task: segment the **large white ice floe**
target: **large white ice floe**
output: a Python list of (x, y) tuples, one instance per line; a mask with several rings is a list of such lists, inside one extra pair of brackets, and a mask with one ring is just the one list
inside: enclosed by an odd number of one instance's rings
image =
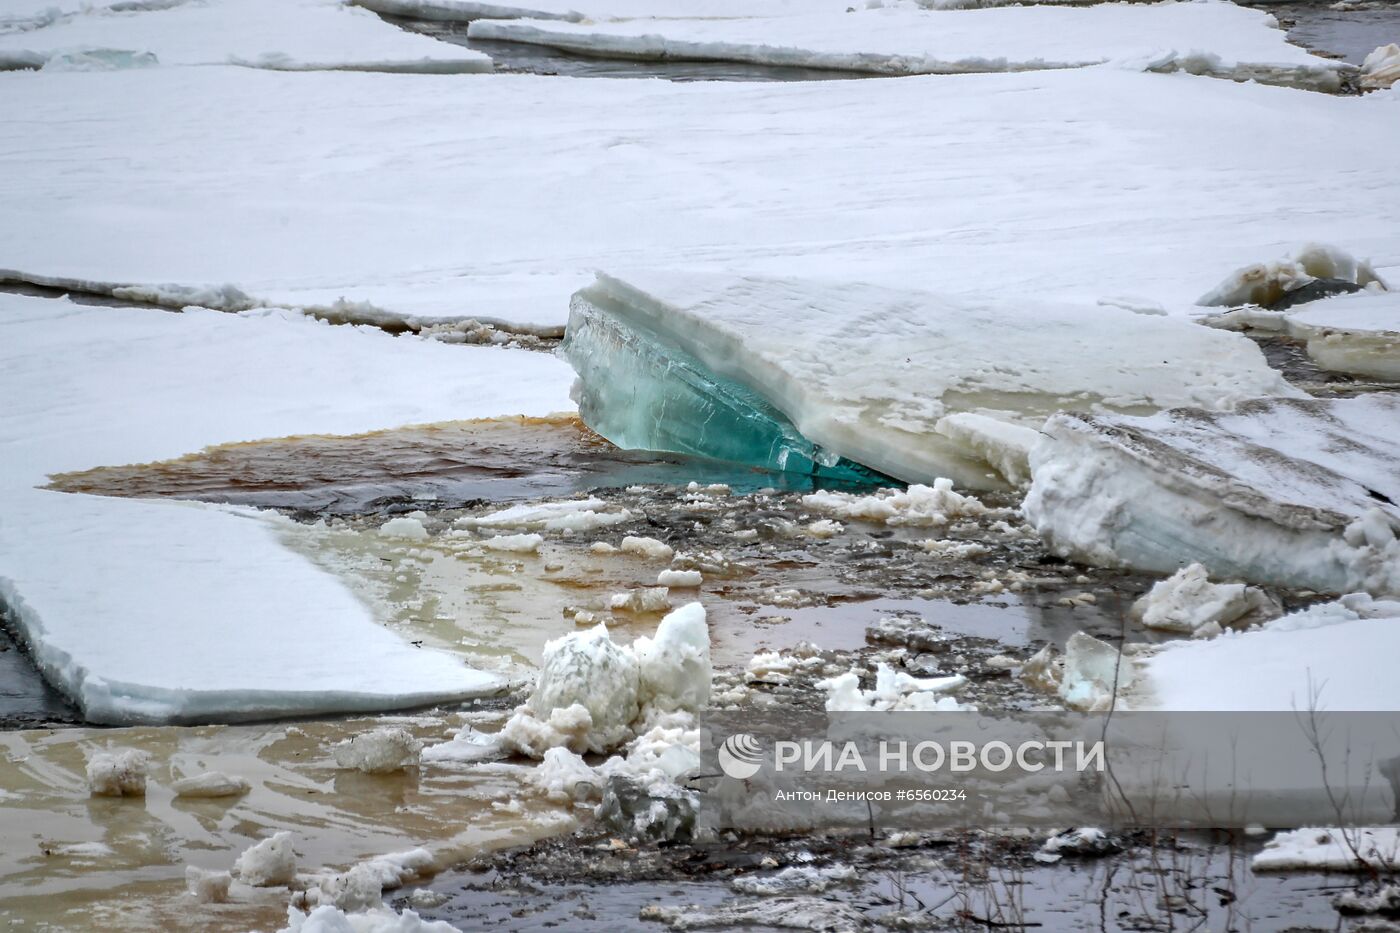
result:
[(1034, 480), (1022, 507), (1026, 516), (1056, 553), (1092, 563), (1168, 573), (1196, 561), (1218, 578), (1270, 583), (1334, 593), (1362, 590), (1376, 594), (1400, 593), (1400, 434), (1400, 400), (1385, 394), (1345, 399), (1261, 399), (1240, 404), (1232, 413), (1177, 409), (1143, 417), (1064, 414), (1049, 418), (1031, 458)]
[(1132, 708), (1174, 711), (1252, 710), (1333, 712), (1398, 709), (1389, 668), (1396, 651), (1400, 651), (1400, 602), (1354, 594), (1286, 615), (1246, 632), (1226, 632), (1214, 639), (1171, 642), (1137, 657), (1133, 663), (1138, 678), (1126, 700)]
[[(954, 299), (931, 293), (805, 280), (652, 272), (604, 275), (575, 295), (563, 353), (581, 376), (574, 392), (584, 421), (623, 448), (670, 450), (793, 472), (860, 475), (857, 464), (912, 483), (949, 478), (960, 485), (983, 489), (1003, 482), (993, 463), (1021, 464), (1011, 475), (1020, 478), (1027, 451), (1012, 451), (1048, 415), (1062, 409), (1145, 411), (1186, 404), (1216, 409), (1254, 395), (1299, 395), (1270, 368), (1253, 342), (1173, 317), (1140, 315), (1098, 305)], [(958, 430), (940, 434), (939, 420), (962, 412), (1029, 430), (1011, 433), (958, 421)], [(991, 463), (981, 457), (995, 448)]]
[(535, 44), (588, 55), (641, 60), (707, 60), (897, 75), (1016, 71), (1079, 67), (1116, 60), (1158, 70), (1180, 70), (1329, 90), (1339, 89), (1342, 73), (1355, 71), (1354, 66), (1320, 59), (1289, 43), (1271, 15), (1220, 0), (1189, 3), (1106, 3), (1086, 7), (1046, 6), (1015, 7), (956, 14), (925, 10), (911, 4), (815, 11), (806, 15), (684, 18), (668, 8), (654, 18), (578, 22), (516, 19), (472, 22), (471, 38)]
[(77, 701), (89, 719), (104, 722), (229, 719), (292, 713), (408, 706), (491, 691), (497, 680), (440, 651), (414, 647), (385, 629), (343, 583), (286, 546), (296, 524), (273, 513), (187, 502), (109, 498), (37, 489), (50, 473), (176, 457), (212, 444), (307, 433), (356, 433), (407, 424), (515, 413), (540, 415), (567, 408), (568, 367), (544, 355), (493, 348), (457, 347), (365, 329), (324, 325), (296, 315), (232, 315), (202, 310), (178, 314), (82, 306), (59, 300), (0, 294), (0, 394), (10, 401), (0, 411), (0, 595), (45, 677)]
[(103, 70), (144, 65), (193, 65), (230, 64), (289, 71), (346, 70), (442, 73), (491, 71), (492, 63), (486, 54), (399, 29), (368, 11), (330, 0), (205, 0), (174, 5), (167, 9), (97, 9), (61, 16), (44, 28), (0, 34), (0, 57), (28, 52), (41, 67), (60, 70)]
[(996, 291), (1009, 301), (1086, 303), (1130, 294), (1169, 310), (1188, 307), (1222, 273), (1312, 240), (1339, 243), (1384, 265), (1399, 263), (1392, 220), (1400, 211), (1392, 154), (1400, 149), (1400, 95), (1345, 97), (1109, 68), (848, 82), (597, 82), (520, 75), (446, 76), (287, 73), (206, 67), (89, 74), (0, 73), (0, 133), (25, 139), (24, 150), (0, 155), (0, 268), (9, 276), (106, 291), (123, 284), (160, 303), (225, 306), (215, 294), (195, 300), (161, 284), (239, 287), (228, 308), (265, 302), (393, 321), (477, 317), (560, 331), (573, 294), (593, 272), (646, 266), (837, 279), (936, 291), (956, 301)]

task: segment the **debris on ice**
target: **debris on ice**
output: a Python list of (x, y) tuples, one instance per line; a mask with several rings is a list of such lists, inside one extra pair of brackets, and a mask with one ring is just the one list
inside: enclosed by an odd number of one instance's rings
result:
[(146, 784), (150, 761), (149, 755), (144, 751), (129, 749), (107, 752), (95, 752), (88, 759), (86, 769), (87, 779), (90, 793), (95, 796), (145, 796)]
[(242, 882), (257, 887), (273, 887), (290, 885), (296, 880), (296, 856), (292, 849), (292, 836), (290, 832), (282, 831), (250, 847), (241, 854), (235, 862), (234, 871)]
[(389, 773), (416, 766), (419, 762), (422, 743), (403, 727), (377, 729), (354, 736), (335, 745), (332, 750), (337, 766), (344, 769), (351, 769), (373, 774)]
[(1224, 628), (1242, 628), (1274, 618), (1282, 614), (1282, 607), (1261, 589), (1241, 583), (1214, 584), (1209, 581), (1206, 569), (1198, 563), (1192, 563), (1168, 578), (1157, 583), (1132, 605), (1132, 614), (1147, 628), (1190, 635), (1217, 633)]
[(177, 797), (196, 798), (218, 798), (236, 796), (246, 793), (250, 788), (249, 782), (239, 777), (232, 777), (221, 772), (210, 771), (177, 780), (172, 783), (171, 788)]
[(199, 903), (223, 903), (228, 900), (232, 877), (231, 872), (200, 869), (192, 865), (185, 868), (186, 887)]
[(1392, 427), (1400, 421), (1400, 398), (1375, 394), (1334, 400), (1273, 398), (1250, 401), (1225, 414), (1182, 408), (1145, 417), (1063, 414), (1048, 419), (1032, 458), (1034, 479), (1022, 506), (1024, 514), (1055, 553), (1090, 563), (1170, 574), (1189, 562), (1200, 562), (1213, 577), (1306, 588), (1325, 593), (1364, 591), (1379, 595), (1400, 591), (1400, 441)]

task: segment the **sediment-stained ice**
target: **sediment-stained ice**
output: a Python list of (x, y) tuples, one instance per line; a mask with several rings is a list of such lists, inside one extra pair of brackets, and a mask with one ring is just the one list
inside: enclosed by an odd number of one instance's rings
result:
[(1093, 563), (1167, 573), (1197, 561), (1213, 576), (1338, 593), (1362, 590), (1375, 594), (1400, 593), (1400, 433), (1400, 401), (1387, 394), (1345, 399), (1260, 399), (1241, 404), (1235, 411), (1213, 413), (1187, 407), (1144, 417), (1064, 414), (1049, 418), (1031, 458), (1034, 480), (1022, 507), (1027, 517), (1056, 553)]
[(1361, 66), (1360, 84), (1363, 89), (1378, 90), (1390, 87), (1400, 80), (1400, 45), (1391, 43), (1377, 48), (1366, 56)]
[(365, 329), (320, 324), (296, 315), (194, 311), (183, 313), (84, 307), (67, 301), (0, 294), (0, 392), (9, 402), (0, 413), (0, 596), (45, 678), (75, 699), (88, 719), (101, 722), (238, 719), (316, 711), (388, 709), (480, 694), (496, 689), (498, 680), (430, 647), (418, 648), (388, 631), (344, 584), (287, 546), (299, 528), (275, 513), (186, 502), (111, 498), (40, 490), (50, 473), (176, 457), (211, 444), (306, 433), (356, 433), (399, 425), (511, 413), (542, 414), (567, 408), (568, 366), (545, 355), (495, 348), (457, 347)]
[(144, 65), (197, 65), (228, 64), (287, 71), (349, 70), (434, 73), (483, 72), (493, 67), (487, 54), (398, 29), (368, 11), (330, 0), (205, 0), (158, 9), (120, 10), (96, 9), (60, 16), (42, 28), (0, 34), (0, 56), (30, 52), (43, 66), (66, 70), (87, 70)]
[(955, 74), (1070, 68), (1115, 61), (1137, 68), (1194, 70), (1200, 73), (1333, 91), (1341, 86), (1341, 74), (1355, 71), (1354, 66), (1322, 60), (1289, 43), (1271, 15), (1220, 0), (1192, 3), (1107, 3), (1084, 7), (1046, 6), (1013, 7), (953, 14), (927, 10), (908, 4), (810, 12), (806, 15), (685, 18), (669, 8), (648, 18), (575, 21), (514, 19), (472, 22), (471, 38), (541, 45), (581, 54), (625, 59), (734, 61), (748, 64), (841, 70), (890, 75)]
[(1110, 307), (958, 300), (931, 293), (807, 280), (730, 277), (651, 271), (619, 277), (603, 274), (575, 295), (563, 353), (581, 376), (574, 392), (582, 417), (593, 429), (621, 447), (676, 451), (799, 473), (859, 478), (860, 465), (910, 483), (947, 478), (964, 487), (989, 488), (1005, 482), (982, 452), (996, 448), (995, 462), (1008, 462), (1005, 433), (993, 429), (982, 444), (977, 421), (959, 422), (959, 431), (937, 431), (944, 416), (969, 413), (1028, 430), (1059, 409), (1146, 411), (1189, 403), (1215, 409), (1255, 395), (1298, 395), (1266, 362), (1254, 343), (1174, 317), (1137, 315)]
[(395, 322), (474, 318), (560, 333), (570, 297), (599, 268), (676, 267), (770, 276), (833, 277), (975, 299), (994, 290), (1008, 301), (1083, 303), (1128, 294), (1168, 310), (1187, 309), (1223, 273), (1317, 239), (1395, 265), (1394, 217), (1400, 214), (1393, 153), (1400, 150), (1400, 96), (1343, 97), (1113, 68), (819, 83), (565, 81), (528, 75), (402, 76), (335, 72), (306, 75), (212, 66), (88, 74), (0, 73), (0, 133), (25, 140), (24, 150), (0, 155), (0, 267), (16, 278), (105, 290), (129, 285), (163, 304), (225, 307), (215, 294), (196, 301), (167, 286), (235, 286), (247, 300)]
[(1350, 284), (1359, 287), (1386, 287), (1370, 263), (1334, 246), (1314, 243), (1306, 245), (1287, 258), (1254, 264), (1235, 270), (1213, 289), (1197, 300), (1198, 305), (1234, 307), (1248, 305), (1267, 307), (1276, 305), (1305, 287), (1319, 280)]

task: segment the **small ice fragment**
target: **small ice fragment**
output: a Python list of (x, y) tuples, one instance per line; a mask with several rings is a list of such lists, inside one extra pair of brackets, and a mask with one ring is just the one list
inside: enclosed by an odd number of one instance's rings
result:
[(607, 542), (601, 541), (593, 543), (590, 547), (590, 552), (595, 554), (604, 555), (618, 553), (619, 548)]
[(610, 598), (609, 606), (612, 610), (639, 613), (653, 613), (666, 611), (669, 607), (669, 592), (665, 587), (636, 588), (625, 593), (615, 594)]
[(1062, 699), (1072, 708), (1089, 711), (1109, 710), (1115, 697), (1115, 687), (1119, 691), (1131, 686), (1135, 678), (1136, 665), (1116, 648), (1083, 632), (1076, 632), (1067, 640), (1058, 692)]
[(429, 539), (429, 534), (421, 520), (411, 516), (401, 516), (389, 520), (379, 527), (379, 534), (384, 536), (423, 541)]
[(335, 761), (339, 767), (374, 774), (382, 774), (401, 770), (418, 765), (422, 744), (404, 728), (383, 728), (356, 736), (337, 744), (332, 750)]
[(656, 539), (648, 537), (626, 536), (621, 543), (621, 551), (650, 560), (669, 561), (674, 555), (674, 550), (668, 545)]
[(803, 506), (846, 520), (856, 520), (893, 525), (930, 526), (946, 525), (952, 518), (975, 517), (987, 512), (980, 500), (954, 492), (952, 480), (940, 478), (931, 486), (913, 484), (905, 490), (885, 489), (870, 495), (861, 495), (825, 490), (803, 496)]
[(177, 797), (196, 798), (214, 798), (236, 796), (246, 793), (250, 788), (249, 782), (241, 778), (228, 776), (220, 772), (205, 772), (198, 775), (177, 780), (172, 783), (171, 787)]
[(1400, 81), (1400, 45), (1392, 43), (1377, 48), (1367, 55), (1361, 66), (1360, 85), (1364, 90), (1378, 90), (1390, 87)]
[(483, 546), (491, 550), (518, 553), (537, 553), (543, 543), (543, 537), (537, 533), (530, 534), (506, 535), (500, 535), (490, 538), (483, 542)]
[(808, 524), (804, 529), (806, 534), (811, 537), (822, 540), (832, 538), (844, 531), (844, 526), (839, 522), (829, 519), (823, 519)]
[(125, 749), (112, 752), (97, 752), (87, 761), (86, 774), (91, 794), (95, 796), (144, 796), (150, 759), (146, 752), (137, 750)]
[(195, 866), (187, 866), (185, 872), (187, 888), (199, 903), (225, 903), (228, 899), (229, 890), (232, 880), (231, 872), (226, 871), (218, 871), (201, 869)]
[(599, 797), (605, 780), (579, 756), (565, 748), (553, 748), (546, 751), (541, 762), (528, 776), (529, 783), (543, 796), (552, 801), (566, 803)]
[(674, 570), (668, 569), (662, 571), (658, 574), (657, 583), (660, 587), (691, 589), (700, 587), (703, 582), (703, 575), (697, 570)]
[(296, 880), (296, 858), (291, 845), (292, 836), (290, 832), (282, 831), (250, 847), (241, 854), (235, 863), (234, 870), (243, 883), (258, 887), (272, 887), (289, 885)]
[(653, 638), (639, 637), (631, 647), (639, 666), (639, 702), (657, 709), (699, 711), (708, 704), (711, 690), (712, 672), (709, 635), (705, 610), (699, 602), (692, 602), (673, 611), (662, 620)]

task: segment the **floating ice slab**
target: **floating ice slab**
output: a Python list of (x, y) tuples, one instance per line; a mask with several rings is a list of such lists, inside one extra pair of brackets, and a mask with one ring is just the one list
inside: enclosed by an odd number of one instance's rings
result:
[(1287, 710), (1332, 712), (1400, 709), (1400, 700), (1390, 668), (1400, 646), (1400, 602), (1374, 600), (1358, 594), (1287, 615), (1248, 632), (1228, 632), (1212, 640), (1172, 642), (1136, 663), (1139, 678), (1128, 701), (1132, 708), (1176, 711)]
[(1111, 61), (1131, 61), (1133, 67), (1166, 70), (1187, 69), (1218, 76), (1248, 78), (1331, 91), (1340, 88), (1341, 73), (1355, 71), (1354, 66), (1323, 60), (1288, 42), (1271, 15), (1220, 0), (1193, 3), (1101, 4), (1090, 7), (1030, 6), (951, 14), (904, 6), (814, 11), (806, 15), (683, 19), (669, 8), (658, 18), (577, 22), (517, 19), (473, 22), (468, 33), (472, 38), (529, 43), (595, 56), (648, 60), (710, 60), (896, 75), (1015, 71), (1079, 67)]
[(683, 452), (794, 472), (858, 476), (857, 463), (907, 482), (930, 482), (942, 476), (976, 489), (999, 485), (1002, 478), (967, 438), (979, 432), (939, 433), (939, 419), (970, 411), (997, 423), (1033, 425), (1060, 409), (1152, 410), (1188, 403), (1214, 408), (1260, 394), (1295, 394), (1249, 341), (1172, 317), (1135, 315), (1115, 308), (1025, 302), (1012, 305), (949, 299), (929, 293), (789, 279), (742, 278), (641, 271), (623, 279), (603, 274), (575, 296), (563, 352), (581, 376), (576, 392), (582, 417), (592, 428), (622, 447)]
[(1400, 433), (1400, 398), (1374, 395), (1342, 400), (1261, 399), (1243, 404), (1229, 414), (1180, 409), (1148, 417), (1061, 415), (1050, 418), (1031, 457), (1033, 482), (1023, 506), (1026, 516), (1057, 553), (1090, 562), (1166, 573), (1196, 561), (1217, 578), (1248, 580), (1337, 593), (1364, 590), (1374, 593), (1400, 593)]
[(444, 345), (368, 329), (325, 325), (288, 313), (235, 315), (200, 310), (181, 314), (79, 306), (66, 301), (0, 294), (0, 394), (8, 400), (0, 416), (0, 592), (45, 676), (79, 702), (88, 718), (103, 722), (233, 719), (297, 712), (384, 709), (477, 694), (494, 689), (497, 680), (446, 654), (413, 646), (387, 631), (342, 583), (285, 546), (296, 526), (274, 514), (194, 503), (94, 497), (37, 489), (48, 473), (174, 457), (212, 444), (300, 433), (356, 433), (404, 424), (508, 413), (542, 414), (567, 407), (568, 368), (550, 357), (524, 351)]
[(153, 10), (119, 11), (99, 9), (59, 17), (43, 28), (0, 34), (0, 56), (22, 52), (32, 53), (48, 67), (85, 70), (124, 66), (112, 53), (155, 56), (145, 64), (182, 65), (234, 64), (279, 70), (353, 70), (443, 73), (491, 71), (491, 60), (483, 53), (398, 29), (367, 10), (346, 6), (334, 0), (206, 0)]
[[(6, 210), (0, 220), (0, 268), (68, 283), (236, 285), (256, 302), (329, 309), (341, 299), (385, 319), (475, 317), (562, 330), (570, 296), (599, 268), (676, 267), (768, 275), (823, 277), (932, 290), (957, 298), (998, 294), (1080, 302), (1132, 295), (1168, 309), (1187, 308), (1223, 273), (1314, 240), (1337, 243), (1383, 264), (1400, 262), (1392, 219), (1400, 214), (1393, 153), (1400, 151), (1400, 96), (1338, 97), (1175, 75), (1141, 74), (1108, 68), (873, 81), (762, 84), (568, 81), (521, 75), (448, 76), (287, 73), (207, 67), (89, 74), (0, 73), (0, 133), (25, 140), (23, 149), (0, 156)], [(163, 289), (151, 296), (179, 306), (179, 295)]]

